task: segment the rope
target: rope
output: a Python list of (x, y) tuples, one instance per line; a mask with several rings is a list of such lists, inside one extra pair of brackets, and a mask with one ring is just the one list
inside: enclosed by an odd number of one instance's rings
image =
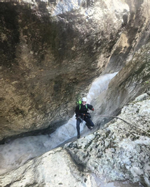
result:
[(98, 115), (101, 117), (109, 117), (116, 118), (121, 120), (127, 124), (131, 126), (133, 126), (137, 128), (147, 134), (150, 135), (150, 133), (147, 132), (140, 128), (135, 125), (134, 125), (123, 119), (117, 116), (112, 116), (102, 115)]

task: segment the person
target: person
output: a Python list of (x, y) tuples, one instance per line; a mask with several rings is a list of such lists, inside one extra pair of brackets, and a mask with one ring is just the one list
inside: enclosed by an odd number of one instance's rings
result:
[(82, 99), (82, 103), (77, 106), (76, 107), (75, 111), (76, 115), (77, 123), (76, 121), (77, 134), (77, 138), (80, 138), (80, 122), (81, 124), (83, 120), (85, 121), (87, 126), (90, 130), (94, 127), (94, 123), (92, 122), (90, 118), (91, 118), (90, 114), (88, 113), (88, 109), (92, 110), (93, 112), (94, 110), (94, 109), (92, 105), (88, 104), (86, 104), (87, 100), (86, 97), (83, 97)]

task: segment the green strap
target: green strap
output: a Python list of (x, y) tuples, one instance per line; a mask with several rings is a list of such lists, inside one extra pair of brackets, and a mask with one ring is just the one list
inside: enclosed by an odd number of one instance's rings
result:
[[(81, 108), (81, 104), (79, 104), (79, 111)], [(87, 104), (86, 105), (86, 109), (88, 109)]]
[(81, 103), (79, 106), (79, 111), (81, 108)]

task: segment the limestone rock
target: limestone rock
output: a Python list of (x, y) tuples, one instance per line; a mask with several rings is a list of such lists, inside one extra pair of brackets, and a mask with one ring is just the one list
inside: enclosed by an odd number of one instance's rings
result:
[[(66, 149), (68, 150), (77, 163), (84, 163), (89, 170), (95, 173), (99, 176), (105, 176), (108, 181), (117, 180), (130, 180), (133, 182), (141, 182), (145, 186), (150, 186), (149, 174), (150, 156), (150, 121), (149, 114), (145, 112), (140, 115), (140, 110), (144, 105), (149, 111), (150, 107), (149, 100), (150, 102), (150, 97), (147, 97), (144, 101), (140, 101), (136, 98), (133, 103), (129, 103), (129, 105), (124, 107), (121, 114), (119, 115), (120, 119), (118, 119), (114, 122), (113, 121), (109, 123), (102, 129), (94, 133), (95, 137), (89, 142), (86, 140), (90, 140), (91, 135), (90, 135), (78, 140), (77, 142), (66, 145)], [(109, 130), (109, 136), (106, 135)], [(126, 121), (126, 122), (119, 120), (122, 119)], [(138, 110), (134, 109), (138, 108)]]
[[(111, 121), (106, 127), (76, 142), (66, 145), (67, 152), (63, 149), (58, 149), (48, 153), (27, 163), (23, 166), (0, 177), (0, 186), (58, 186), (62, 185), (67, 186), (90, 186), (96, 187), (95, 174), (99, 179), (101, 175), (107, 178), (107, 180), (130, 180), (134, 182), (140, 182), (145, 185), (150, 186), (149, 175), (150, 155), (149, 151), (150, 105), (149, 95), (150, 83), (150, 45), (149, 41), (150, 33), (149, 27), (150, 7), (150, 2), (146, 0), (138, 1), (131, 0), (99, 1), (80, 1), (80, 2), (69, 0), (65, 4), (60, 1), (34, 1), (26, 0), (17, 2), (15, 0), (8, 3), (7, 0), (2, 0), (0, 6), (0, 45), (1, 49), (0, 54), (1, 59), (0, 66), (0, 140), (16, 135), (21, 136), (32, 134), (53, 132), (58, 127), (68, 120), (73, 113), (73, 109), (77, 98), (87, 92), (93, 79), (102, 74), (119, 71), (119, 72), (109, 85), (108, 90), (93, 101), (94, 107), (97, 113), (93, 119), (96, 125), (102, 126), (104, 119), (100, 118), (100, 114), (115, 115), (122, 109), (121, 118), (128, 120), (128, 125), (118, 119)], [(1, 154), (1, 167), (5, 167), (3, 161), (3, 157)], [(23, 164), (23, 158), (19, 158), (18, 162)], [(145, 92), (145, 94), (135, 99), (135, 97)]]
[[(132, 124), (130, 125), (119, 119), (118, 119), (109, 123), (102, 129), (87, 136), (81, 138), (74, 142), (66, 144), (63, 148), (58, 148), (46, 153), (41, 156), (29, 161), (19, 168), (0, 176), (0, 186), (22, 187), (33, 186), (37, 187), (41, 186), (45, 187), (55, 187), (59, 186), (68, 187), (72, 186), (75, 187), (81, 186), (90, 187), (97, 187), (100, 185), (105, 184), (104, 181), (108, 182), (117, 180), (130, 181), (134, 182), (137, 187), (140, 186), (139, 182), (146, 187), (150, 186), (149, 174), (150, 164), (150, 144), (149, 129), (150, 119), (147, 113), (140, 119), (136, 118), (138, 116), (138, 112), (134, 112), (136, 107), (141, 108), (143, 104), (148, 103), (147, 108), (150, 108), (149, 101), (150, 101), (150, 97), (148, 97), (142, 101), (135, 101), (124, 107), (119, 117)], [(144, 124), (146, 120), (149, 124)], [(136, 123), (136, 128), (133, 127)]]
[(47, 153), (42, 156), (30, 161), (23, 166), (16, 170), (8, 173), (7, 175), (1, 176), (0, 177), (0, 186), (5, 187), (3, 186), (20, 187), (32, 186), (37, 187), (41, 186), (50, 187), (61, 187), (59, 186), (67, 187), (71, 187), (69, 186), (76, 187), (86, 187), (90, 186), (93, 187), (97, 187), (97, 185), (94, 179), (95, 178), (90, 177), (90, 174), (88, 173), (83, 172), (82, 170), (84, 170), (84, 166), (75, 164), (70, 156), (66, 151), (60, 148), (56, 149)]
[[(0, 91), (1, 113), (0, 124), (1, 122), (0, 135), (0, 140), (16, 135), (25, 135), (41, 133), (43, 128), (47, 132), (52, 132), (59, 126), (66, 122), (73, 113), (76, 101), (78, 97), (86, 93), (92, 80), (99, 75), (120, 70), (125, 65), (126, 61), (131, 59), (137, 49), (140, 56), (140, 47), (148, 42), (149, 34), (149, 2), (145, 0), (140, 2), (130, 1), (121, 1), (119, 0), (111, 2), (102, 0), (98, 1), (65, 1), (65, 4), (61, 1), (33, 1), (27, 0), (15, 2), (16, 0), (9, 2), (3, 0), (1, 3), (1, 28), (0, 32), (1, 42), (1, 51), (0, 55), (1, 59), (0, 69), (1, 73)], [(106, 99), (117, 96), (114, 100), (116, 104), (115, 111), (121, 102), (121, 108), (129, 99), (124, 100), (127, 90), (121, 89), (117, 94), (111, 89)], [(137, 95), (144, 89), (142, 83), (134, 90), (135, 84), (125, 85), (129, 88), (128, 96), (133, 98)], [(126, 68), (119, 73), (119, 77), (115, 79), (116, 85), (120, 77), (123, 82), (129, 75), (130, 69)], [(137, 66), (137, 72), (143, 64), (134, 60), (133, 67)], [(54, 17), (54, 8), (59, 15)], [(64, 12), (59, 12), (61, 7)], [(141, 82), (141, 78), (136, 80)], [(111, 97), (110, 93), (115, 93)], [(106, 102), (102, 108), (105, 108)], [(133, 95), (133, 88), (135, 93)], [(21, 134), (29, 132), (28, 134)]]
[[(86, 7), (81, 3), (78, 9), (63, 13), (56, 16), (52, 16), (50, 11), (47, 9), (49, 5), (47, 1), (14, 1), (8, 2), (4, 0), (1, 3), (1, 8), (0, 15), (1, 19), (0, 26), (0, 35), (1, 39), (0, 41), (1, 51), (0, 55), (1, 59), (0, 66), (1, 77), (0, 88), (0, 96), (1, 108), (0, 121), (1, 125), (0, 130), (0, 140), (16, 135), (27, 135), (35, 133), (40, 133), (43, 128), (47, 132), (52, 132), (58, 127), (66, 122), (73, 114), (77, 98), (86, 93), (92, 80), (101, 73), (109, 61), (108, 57), (113, 55), (113, 51), (116, 47), (113, 49), (119, 38), (121, 30), (125, 27), (129, 20), (123, 24), (124, 16), (129, 17), (129, 7), (127, 3), (118, 0), (111, 4), (102, 0)], [(119, 69), (124, 65), (123, 61), (119, 66), (115, 65), (112, 71)], [(125, 48), (125, 45), (119, 41), (119, 49)], [(56, 8), (62, 2), (57, 1)], [(69, 4), (74, 1), (68, 1)], [(131, 40), (134, 40), (134, 34)], [(22, 133), (32, 132), (27, 134)]]
[[(143, 46), (140, 50), (136, 52), (132, 60), (127, 63), (120, 71), (111, 81), (109, 84), (107, 91), (103, 94), (100, 95), (93, 103), (95, 106), (97, 113), (93, 118), (94, 122), (99, 124), (100, 126), (103, 125), (103, 116), (100, 120), (99, 115), (106, 115), (106, 117), (110, 117), (109, 116), (118, 114), (123, 106), (134, 99), (137, 96), (150, 89), (150, 85), (148, 81), (149, 80), (150, 72), (150, 56), (148, 52), (150, 47), (150, 43), (146, 44), (148, 45)], [(148, 94), (146, 93), (136, 98), (135, 102), (139, 100), (143, 100), (147, 98)], [(146, 106), (143, 105), (143, 109), (141, 107), (141, 111), (143, 114), (142, 109), (149, 113), (149, 110), (147, 110)]]

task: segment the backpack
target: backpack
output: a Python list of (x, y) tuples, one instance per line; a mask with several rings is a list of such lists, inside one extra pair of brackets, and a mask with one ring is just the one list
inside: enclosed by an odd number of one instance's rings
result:
[[(79, 104), (79, 111), (81, 108), (82, 101), (80, 99), (79, 101), (77, 101), (78, 106)], [(87, 104), (85, 105), (86, 107), (86, 109), (88, 109)]]

